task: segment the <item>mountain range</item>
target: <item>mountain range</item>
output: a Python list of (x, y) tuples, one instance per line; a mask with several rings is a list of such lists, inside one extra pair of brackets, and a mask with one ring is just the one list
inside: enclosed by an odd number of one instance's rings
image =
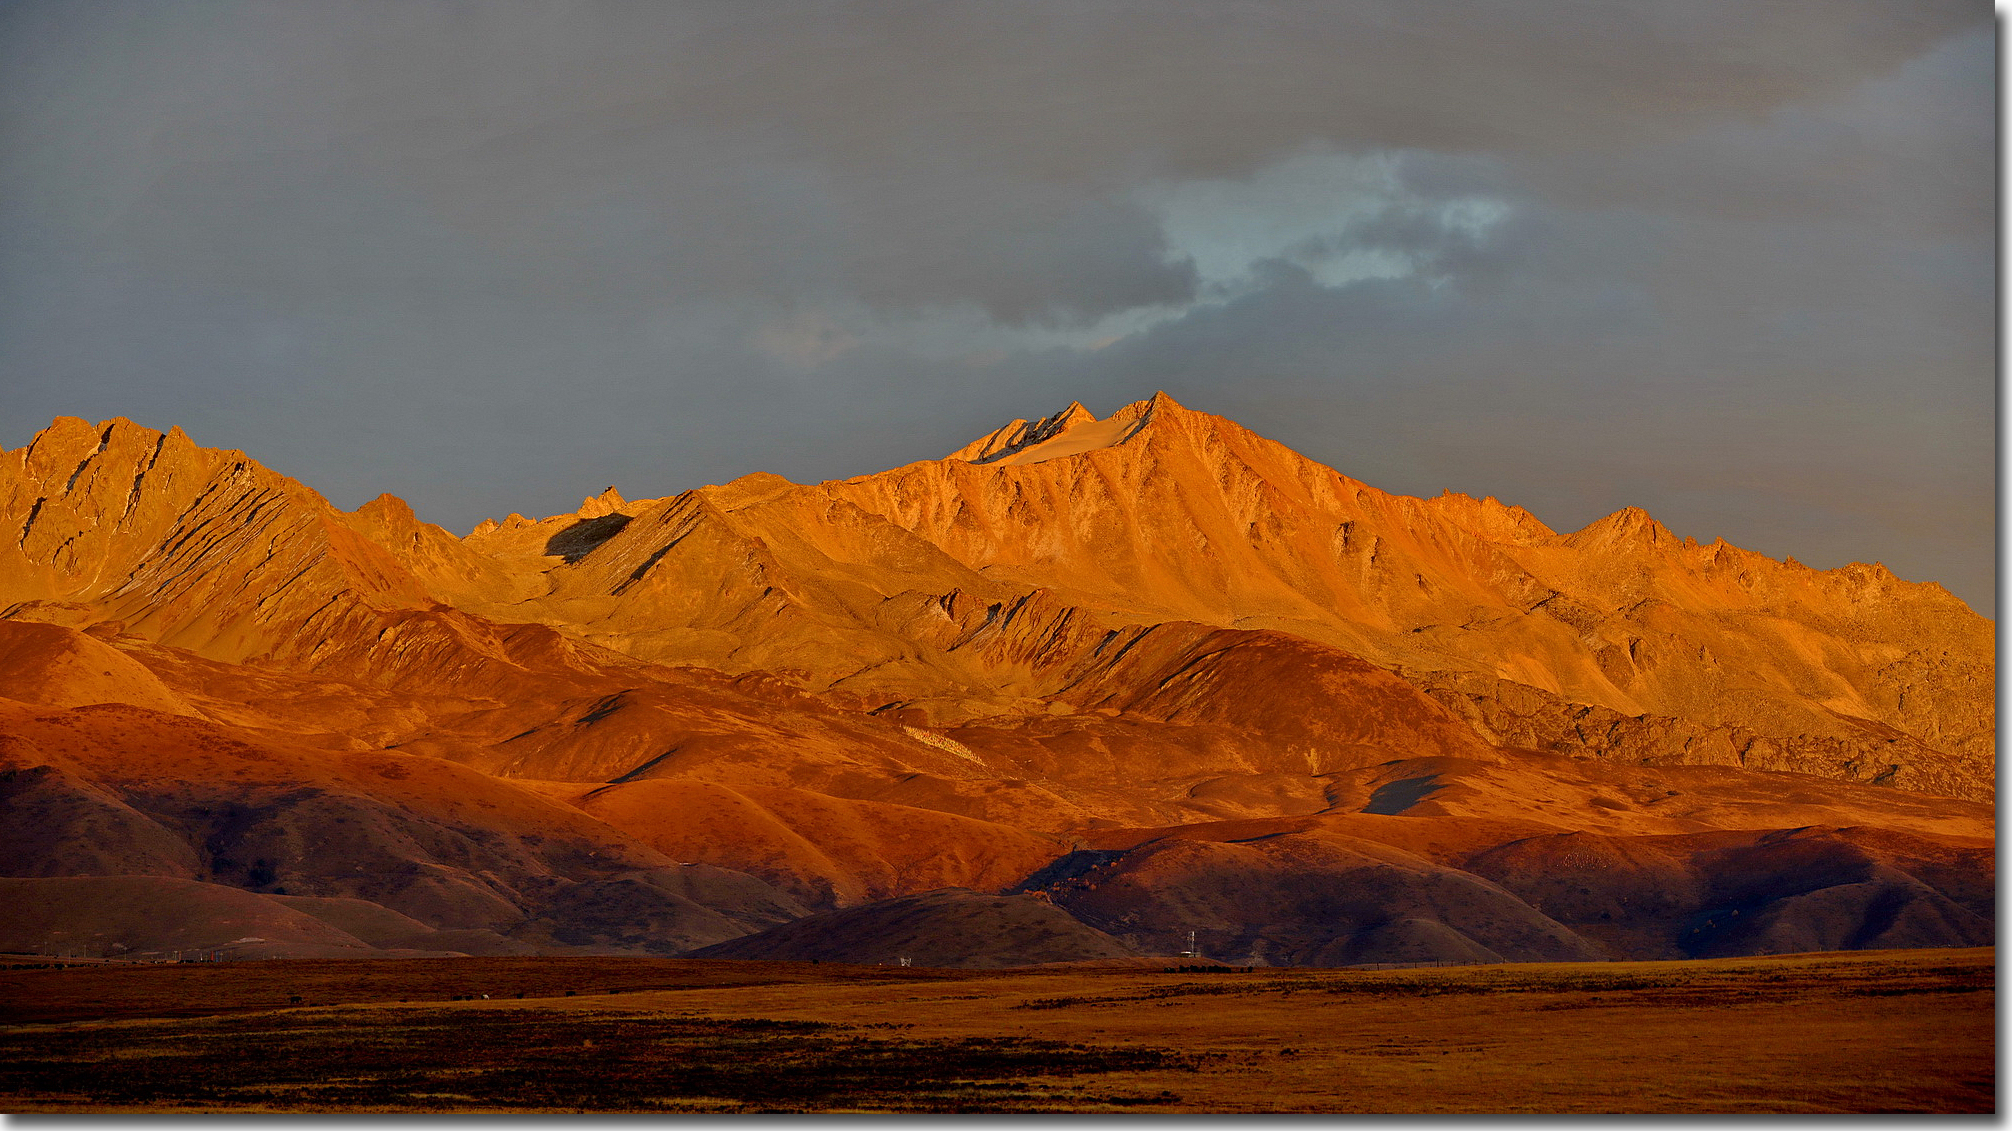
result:
[(1077, 403), (1043, 420), (1016, 420), (944, 458), (818, 485), (762, 474), (657, 498), (627, 499), (612, 486), (567, 515), (492, 519), (457, 537), (386, 494), (351, 512), (249, 457), (126, 421), (58, 420), (0, 461), (0, 843), (0, 951), (119, 956), (615, 953), (1014, 965), (1196, 950), (1237, 965), (1644, 958), (1987, 943), (1993, 939), (1994, 626), (1944, 589), (1861, 563), (1829, 571), (1678, 536), (1633, 507), (1566, 534), (1495, 498), (1390, 495), (1162, 393), (1099, 419)]

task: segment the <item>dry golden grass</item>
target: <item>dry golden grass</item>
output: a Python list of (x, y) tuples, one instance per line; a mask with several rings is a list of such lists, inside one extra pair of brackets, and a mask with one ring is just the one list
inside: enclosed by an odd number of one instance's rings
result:
[(1990, 1112), (1994, 1085), (1994, 952), (1978, 949), (1868, 952), (1685, 962), (1534, 965), (1380, 971), (1261, 969), (1246, 973), (1172, 973), (1134, 967), (984, 972), (669, 960), (477, 959), (0, 971), (0, 1095), (9, 1111), (670, 1111), (1665, 1112)]

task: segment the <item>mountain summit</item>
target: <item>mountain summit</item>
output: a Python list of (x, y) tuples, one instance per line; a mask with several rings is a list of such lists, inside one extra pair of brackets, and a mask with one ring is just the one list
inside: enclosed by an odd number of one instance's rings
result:
[(949, 456), (974, 463), (1024, 465), (1089, 451), (1118, 447), (1134, 437), (1151, 423), (1156, 411), (1177, 412), (1184, 410), (1162, 391), (1149, 400), (1128, 405), (1101, 422), (1077, 401), (1053, 415), (1034, 422), (1016, 420)]

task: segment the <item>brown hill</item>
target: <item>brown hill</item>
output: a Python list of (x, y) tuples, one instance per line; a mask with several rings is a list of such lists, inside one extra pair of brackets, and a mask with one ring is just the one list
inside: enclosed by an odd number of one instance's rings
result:
[(269, 897), (225, 886), (152, 876), (79, 876), (35, 879), (0, 879), (0, 894), (9, 910), (0, 920), (0, 947), (9, 952), (127, 957), (167, 957), (179, 951), (226, 949), (233, 957), (365, 957), (374, 949), (349, 933)]
[[(66, 910), (51, 902), (37, 929), (107, 936), (123, 953), (226, 943), (164, 940), (141, 920), (89, 903), (96, 898), (122, 903), (135, 891), (317, 897), (304, 913), (315, 919), (327, 899), (360, 901), (436, 931), (465, 932), (481, 953), (509, 952), (496, 933), (518, 936), (548, 947), (669, 954), (801, 916), (805, 907), (752, 876), (704, 864), (680, 865), (575, 808), (514, 784), (443, 760), (386, 751), (341, 752), (280, 744), (215, 724), (115, 704), (51, 712), (0, 699), (0, 727), (10, 739), (0, 771), (0, 827), (8, 840), (7, 870), (28, 878), (115, 878), (128, 887), (56, 886), (77, 903)], [(267, 933), (267, 940), (299, 952), (315, 935)], [(422, 949), (463, 950), (436, 939)]]
[(577, 791), (569, 799), (589, 813), (658, 850), (682, 860), (723, 862), (760, 877), (813, 906), (855, 903), (913, 891), (954, 886), (996, 890), (1018, 882), (1067, 849), (1066, 844), (1048, 836), (926, 808), (838, 798), (802, 790), (744, 786), (736, 790), (702, 781), (656, 778)]
[(1466, 860), (1467, 870), (1490, 877), (1583, 932), (1596, 934), (1624, 953), (1676, 957), (1895, 947), (1986, 945), (1992, 937), (1994, 861), (1989, 841), (1908, 836), (1875, 829), (1815, 827), (1764, 833), (1728, 832), (1684, 836), (1615, 838), (1573, 833), (1509, 843)]
[(945, 889), (864, 904), (807, 917), (766, 931), (695, 950), (688, 957), (798, 961), (812, 960), (897, 966), (904, 957), (916, 966), (990, 968), (1085, 960), (1130, 958), (1138, 953), (1124, 943), (1083, 924), (1044, 899), (1026, 895), (993, 895), (959, 889)]
[(1418, 818), (1334, 815), (1269, 822), (1234, 822), (1098, 837), (1111, 848), (1078, 850), (1027, 881), (1076, 917), (1149, 952), (1165, 952), (1193, 930), (1204, 955), (1235, 964), (1337, 965), (1413, 961), (1545, 961), (1577, 958), (1671, 958), (1877, 947), (1986, 946), (1993, 937), (1994, 865), (1988, 839), (1915, 836), (1862, 827), (1622, 836), (1503, 827), (1478, 828), (1469, 820)]
[(1604, 957), (1597, 947), (1492, 883), (1395, 848), (1317, 828), (1233, 841), (1164, 837), (1051, 883), (1055, 901), (1074, 916), (1151, 952), (1170, 953), (1193, 930), (1201, 955), (1235, 964), (1324, 966), (1405, 961), (1572, 961)]

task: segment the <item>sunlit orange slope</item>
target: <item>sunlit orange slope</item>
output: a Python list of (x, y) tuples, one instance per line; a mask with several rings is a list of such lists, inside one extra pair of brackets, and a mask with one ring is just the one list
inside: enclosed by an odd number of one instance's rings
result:
[[(1254, 962), (1741, 953), (1799, 945), (1970, 945), (1990, 937), (1993, 627), (1944, 591), (1864, 565), (1824, 572), (1676, 537), (1632, 509), (1564, 535), (1495, 500), (1389, 496), (1162, 394), (1099, 420), (1080, 406), (1004, 427), (950, 457), (817, 486), (761, 475), (650, 500), (604, 490), (569, 515), (486, 523), (459, 539), (387, 495), (351, 513), (249, 459), (125, 422), (58, 421), (0, 465), (0, 821), (36, 948), (87, 937), (133, 950), (220, 944), (315, 953), (591, 949), (673, 954), (807, 916), (941, 888), (1035, 892), (1089, 926), (1069, 946), (1165, 950), (1190, 929)], [(795, 926), (747, 953), (850, 953), (840, 936), (923, 909), (943, 938), (1007, 905), (957, 897)], [(158, 938), (105, 901), (209, 907)], [(1584, 898), (1553, 890), (1558, 874), (1598, 871)], [(251, 921), (280, 942), (215, 937)]]
[(1634, 508), (1564, 536), (1495, 499), (1397, 497), (1347, 478), (1219, 417), (1187, 410), (1162, 393), (1098, 421), (1078, 406), (1040, 422), (1016, 422), (955, 455), (853, 480), (804, 486), (763, 475), (637, 504), (594, 500), (582, 514), (483, 532), (466, 544), (544, 573), (539, 596), (492, 602), (475, 586), (457, 591), (456, 602), (499, 618), (540, 620), (647, 660), (786, 673), (813, 690), (837, 689), (872, 707), (897, 702), (944, 723), (1080, 707), (1080, 672), (1141, 627), (1173, 622), (1280, 632), (1340, 649), (1405, 674), (1494, 742), (1610, 751), (1617, 756), (1786, 769), (1976, 797), (1990, 796), (1993, 741), (1993, 626), (1935, 584), (1904, 582), (1875, 564), (1820, 572), (1732, 547), (1681, 540)]

